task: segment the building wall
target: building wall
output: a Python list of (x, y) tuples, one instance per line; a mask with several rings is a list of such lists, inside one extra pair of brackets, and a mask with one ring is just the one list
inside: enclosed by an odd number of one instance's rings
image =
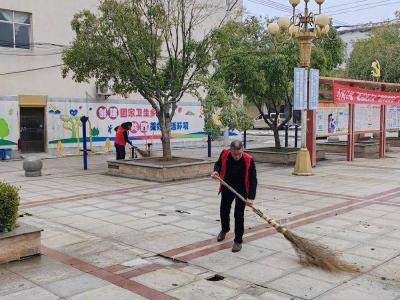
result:
[[(30, 69), (57, 65), (62, 63), (61, 54), (62, 48), (38, 45), (38, 43), (48, 43), (62, 45), (69, 45), (74, 36), (70, 24), (74, 14), (84, 9), (96, 10), (100, 0), (82, 0), (78, 1), (64, 0), (26, 0), (22, 1), (8, 0), (1, 0), (0, 9), (4, 9), (32, 13), (32, 42), (35, 46), (31, 49), (12, 49), (0, 47), (0, 74)], [(35, 71), (4, 75), (0, 75), (0, 82), (1, 90), (0, 95), (4, 96), (17, 95), (47, 95), (57, 97), (67, 97), (89, 99), (96, 99), (96, 90), (94, 82), (90, 84), (79, 84), (74, 82), (69, 78), (65, 79), (61, 78), (61, 67), (55, 67)], [(222, 9), (213, 11), (205, 23), (197, 29), (195, 36), (199, 37), (220, 21), (225, 14), (226, 0), (203, 0)], [(242, 1), (238, 1), (237, 9), (242, 8)], [(129, 98), (140, 99), (140, 95), (133, 95)], [(188, 96), (185, 99), (195, 101), (192, 97)]]
[[(90, 116), (94, 127), (100, 131), (95, 145), (104, 145), (105, 139), (112, 138), (113, 134), (109, 132), (109, 127), (113, 127), (124, 121), (131, 121), (143, 126), (148, 126), (146, 133), (131, 132), (131, 138), (140, 140), (147, 139), (152, 123), (156, 123), (156, 117), (139, 116), (123, 117), (120, 111), (142, 109), (150, 109), (146, 101), (138, 94), (129, 95), (128, 99), (123, 99), (117, 95), (108, 100), (102, 100), (96, 99), (96, 87), (94, 81), (90, 83), (76, 83), (70, 78), (63, 79), (61, 75), (61, 67), (51, 67), (62, 64), (61, 53), (63, 48), (55, 45), (69, 45), (74, 37), (70, 24), (74, 14), (84, 9), (96, 11), (100, 0), (82, 0), (78, 1), (64, 0), (26, 0), (22, 1), (8, 0), (1, 0), (0, 9), (4, 9), (32, 13), (31, 24), (31, 49), (16, 49), (0, 47), (0, 134), (2, 124), (6, 124), (9, 132), (6, 137), (0, 136), (0, 147), (9, 147), (16, 149), (16, 145), (20, 135), (19, 120), (19, 104), (18, 100), (20, 95), (41, 95), (49, 98), (45, 107), (46, 133), (46, 149), (56, 148), (57, 141), (62, 141), (65, 147), (74, 146), (73, 137), (66, 121), (61, 120), (61, 115), (65, 119), (86, 114)], [(175, 121), (179, 128), (173, 129), (174, 138), (192, 137), (203, 129), (203, 122), (198, 101), (189, 95), (185, 95)], [(200, 37), (219, 21), (225, 13), (226, 5), (226, 0), (203, 0), (223, 9), (213, 11), (203, 26), (199, 26), (195, 36)], [(119, 115), (113, 119), (100, 120), (96, 110), (101, 106), (107, 108), (116, 107)], [(157, 138), (159, 131), (154, 129), (151, 134), (153, 138)], [(27, 72), (18, 72), (23, 70), (44, 68)], [(239, 1), (237, 9), (242, 9), (242, 1)], [(182, 127), (188, 121), (188, 126)], [(52, 46), (42, 44), (54, 44)], [(179, 115), (184, 113), (188, 115)]]
[[(73, 40), (73, 33), (71, 29), (70, 23), (75, 13), (83, 9), (88, 9), (95, 10), (98, 3), (97, 0), (74, 1), (58, 0), (27, 0), (23, 1), (5, 0), (0, 1), (0, 8), (31, 13), (32, 15), (32, 41), (33, 45), (32, 49), (20, 49), (0, 48), (0, 74), (5, 73), (49, 66), (61, 64), (61, 47), (49, 47), (35, 45), (41, 43), (47, 43), (63, 45), (67, 45)], [(26, 94), (31, 95), (51, 95), (61, 97), (95, 97), (95, 92), (94, 85), (74, 83), (72, 80), (64, 80), (61, 76), (61, 68), (57, 67), (34, 71), (0, 76), (1, 95), (5, 96)]]
[(368, 36), (370, 31), (360, 30), (356, 30), (358, 31), (348, 31), (344, 32), (340, 35), (346, 46), (345, 45), (344, 54), (344, 62), (342, 66), (340, 67), (345, 67), (347, 64), (353, 50), (354, 44), (356, 42), (359, 40), (363, 39), (368, 38)]

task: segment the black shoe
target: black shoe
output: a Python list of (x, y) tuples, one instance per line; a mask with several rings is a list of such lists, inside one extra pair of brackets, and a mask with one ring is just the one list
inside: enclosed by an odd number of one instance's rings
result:
[(218, 234), (217, 239), (217, 241), (220, 242), (224, 240), (226, 236), (226, 232), (222, 231)]
[(235, 252), (239, 252), (242, 248), (242, 243), (240, 243), (234, 242), (232, 249), (232, 252), (237, 253)]

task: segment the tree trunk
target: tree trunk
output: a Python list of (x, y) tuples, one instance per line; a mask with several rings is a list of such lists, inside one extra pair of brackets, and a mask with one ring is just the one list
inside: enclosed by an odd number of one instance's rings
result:
[(278, 127), (273, 127), (275, 128), (272, 128), (274, 134), (275, 146), (276, 149), (281, 149), (281, 143), (279, 133)]
[(168, 132), (166, 133), (162, 133), (161, 141), (162, 141), (163, 154), (163, 158), (166, 160), (171, 160), (172, 158), (171, 146), (170, 137), (170, 133)]
[(171, 160), (172, 158), (171, 143), (171, 130), (170, 126), (172, 121), (164, 116), (160, 118), (159, 119), (161, 133), (161, 137), (163, 152), (163, 158), (166, 160)]

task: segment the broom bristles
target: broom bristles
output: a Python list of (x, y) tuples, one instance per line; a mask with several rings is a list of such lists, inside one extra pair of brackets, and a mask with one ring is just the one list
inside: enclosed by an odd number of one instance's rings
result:
[[(359, 267), (341, 260), (339, 254), (325, 246), (318, 243), (298, 236), (284, 227), (275, 220), (266, 215), (259, 209), (252, 206), (253, 212), (270, 224), (278, 232), (284, 235), (285, 238), (291, 243), (299, 258), (301, 264), (314, 266), (330, 272), (336, 272), (340, 271), (349, 272), (359, 272)], [(242, 201), (246, 201), (241, 195), (220, 178), (218, 178), (220, 182), (239, 197)]]
[(340, 271), (347, 272), (351, 272), (355, 273), (360, 271), (358, 267), (354, 264), (350, 264), (342, 260), (337, 252), (325, 246), (313, 241), (300, 237), (287, 229), (286, 231), (282, 232), (285, 238), (290, 242), (297, 254), (300, 260), (300, 263), (306, 266), (314, 266), (330, 272), (336, 272)]

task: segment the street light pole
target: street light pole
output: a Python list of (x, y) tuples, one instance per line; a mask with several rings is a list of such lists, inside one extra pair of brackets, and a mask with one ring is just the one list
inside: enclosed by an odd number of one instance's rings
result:
[[(329, 25), (330, 20), (329, 16), (321, 13), (321, 6), (325, 0), (314, 0), (319, 6), (319, 14), (315, 15), (311, 12), (309, 12), (308, 4), (310, 0), (304, 0), (305, 5), (303, 14), (296, 14), (296, 7), (300, 4), (301, 0), (289, 0), (289, 1), (293, 8), (293, 15), (290, 23), (287, 17), (282, 17), (278, 19), (277, 23), (272, 23), (268, 25), (268, 31), (273, 35), (278, 34), (280, 29), (288, 29), (289, 33), (298, 40), (300, 48), (300, 66), (308, 70), (311, 64), (311, 57), (312, 43), (317, 34), (328, 34), (330, 28)], [(297, 154), (295, 168), (293, 174), (300, 176), (307, 176), (312, 175), (312, 168), (310, 156), (306, 143), (307, 131), (307, 113), (309, 102), (309, 91), (307, 86), (306, 101), (306, 105), (303, 107), (301, 115), (301, 148)]]

